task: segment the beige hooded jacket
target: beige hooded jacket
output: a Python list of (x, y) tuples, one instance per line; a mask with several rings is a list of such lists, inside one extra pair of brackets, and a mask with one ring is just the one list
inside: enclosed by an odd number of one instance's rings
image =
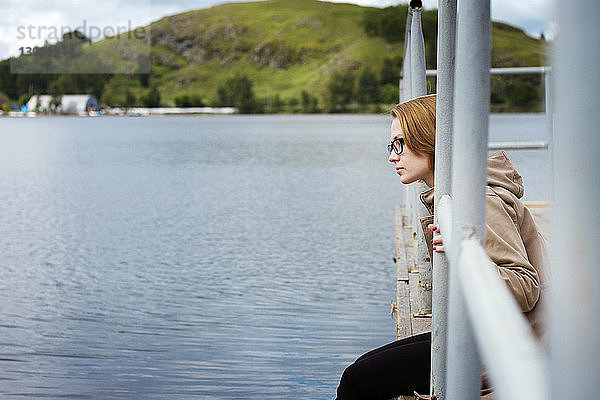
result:
[[(513, 295), (520, 308), (526, 315), (536, 335), (543, 341), (542, 304), (545, 299), (544, 293), (548, 286), (549, 279), (543, 239), (537, 229), (531, 213), (520, 200), (524, 192), (521, 176), (517, 172), (503, 151), (499, 151), (488, 157), (488, 178), (486, 190), (486, 221), (485, 244), (486, 253), (497, 266), (498, 273)], [(430, 212), (433, 213), (433, 188), (421, 194), (421, 199)]]
[[(504, 151), (499, 151), (488, 157), (486, 197), (486, 218), (485, 247), (486, 253), (496, 265), (499, 276), (503, 279), (518, 305), (527, 318), (534, 332), (540, 341), (545, 344), (543, 317), (543, 310), (549, 284), (548, 265), (544, 240), (538, 230), (530, 212), (520, 200), (524, 193), (522, 179), (509, 160)], [(484, 368), (482, 375), (481, 400), (494, 400), (494, 394)], [(421, 193), (421, 200), (432, 215), (433, 213), (434, 188)], [(420, 219), (428, 246), (432, 236), (426, 226), (433, 221), (433, 216)], [(432, 260), (432, 250), (429, 245), (430, 255)], [(418, 396), (424, 399), (431, 396)]]

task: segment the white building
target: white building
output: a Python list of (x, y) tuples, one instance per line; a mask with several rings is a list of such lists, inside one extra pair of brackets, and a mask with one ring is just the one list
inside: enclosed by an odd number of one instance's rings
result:
[[(98, 103), (96, 97), (89, 95), (62, 95), (60, 104), (56, 110), (57, 112), (78, 114), (85, 113), (90, 110), (98, 110)], [(44, 112), (51, 111), (51, 104), (52, 96), (48, 95), (34, 95), (27, 104), (29, 111), (33, 111)]]

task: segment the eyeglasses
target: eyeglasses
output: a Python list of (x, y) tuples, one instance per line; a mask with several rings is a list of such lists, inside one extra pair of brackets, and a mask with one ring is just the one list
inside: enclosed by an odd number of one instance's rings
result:
[(399, 138), (394, 140), (389, 144), (387, 146), (388, 151), (388, 155), (391, 155), (392, 151), (392, 150), (398, 155), (400, 155), (403, 151), (404, 144), (404, 140), (403, 138)]

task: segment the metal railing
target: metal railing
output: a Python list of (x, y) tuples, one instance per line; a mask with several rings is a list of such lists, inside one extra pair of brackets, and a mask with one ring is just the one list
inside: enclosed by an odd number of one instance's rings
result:
[[(409, 221), (415, 242), (415, 260), (414, 270), (418, 271), (420, 284), (416, 296), (416, 305), (420, 315), (432, 315), (432, 341), (431, 394), (442, 400), (446, 397), (447, 381), (447, 363), (449, 358), (459, 365), (453, 371), (460, 371), (458, 376), (464, 377), (464, 369), (474, 366), (479, 371), (479, 354), (470, 352), (469, 345), (473, 348), (474, 338), (466, 320), (453, 321), (461, 333), (461, 343), (449, 344), (455, 349), (448, 352), (448, 319), (450, 314), (465, 314), (461, 300), (454, 300), (456, 310), (449, 312), (448, 261), (445, 255), (434, 253), (433, 262), (435, 266), (432, 270), (418, 222), (419, 218), (428, 215), (417, 195), (426, 188), (423, 184), (410, 184), (405, 191), (405, 203), (408, 209)], [(456, 25), (456, 0), (440, 0), (438, 10), (438, 68), (440, 73), (438, 79), (436, 153), (435, 187), (434, 192), (435, 220), (439, 225), (442, 212), (438, 210), (442, 197), (450, 194), (452, 190), (450, 171), (453, 148), (452, 130), (455, 101), (454, 96)], [(438, 70), (425, 70), (424, 47), (420, 21), (421, 8), (417, 2), (412, 2), (407, 19), (404, 69), (401, 84), (400, 100), (404, 101), (426, 94), (425, 76), (438, 76)], [(478, 112), (486, 118), (480, 121), (477, 133), (484, 132), (486, 150), (500, 150), (551, 149), (553, 137), (551, 98), (551, 67), (520, 67), (515, 68), (495, 68), (468, 72), (472, 77), (479, 72), (487, 81), (477, 83), (485, 88), (489, 97), (489, 74), (545, 74), (546, 125), (547, 141), (487, 143), (487, 107)], [(469, 87), (471, 79), (466, 79), (464, 90), (473, 91), (481, 88)], [(487, 104), (487, 99), (483, 98), (466, 108)], [(468, 44), (472, 52), (474, 40), (470, 40)], [(486, 38), (480, 38), (478, 44), (485, 43)], [(517, 320), (523, 316), (517, 311)], [(471, 156), (463, 153), (460, 158)], [(456, 376), (450, 380), (460, 381)], [(549, 166), (553, 165), (550, 155)], [(471, 379), (470, 384), (475, 385), (475, 381)], [(465, 382), (460, 382), (459, 387), (463, 386)], [(445, 235), (450, 236), (447, 229)], [(470, 184), (463, 187), (468, 189)], [(456, 287), (455, 292), (461, 291)]]
[[(537, 67), (512, 67), (490, 68), (489, 75), (510, 75), (533, 74), (540, 74), (544, 76), (544, 100), (546, 120), (546, 141), (524, 142), (492, 142), (488, 144), (488, 150), (535, 150), (544, 149), (548, 150), (549, 196), (551, 199), (553, 195), (553, 154), (552, 149), (554, 128), (553, 129), (552, 78), (552, 67), (548, 66), (541, 66)], [(447, 4), (455, 0), (446, 1), (440, 5), (439, 12), (442, 13), (444, 8), (450, 8), (456, 11), (456, 4), (451, 5)], [(426, 77), (437, 77), (439, 71), (432, 69), (426, 70)], [(438, 42), (444, 39), (444, 36), (448, 34), (448, 29), (444, 29), (442, 35), (438, 34)], [(442, 24), (441, 18), (438, 18), (438, 25)], [(444, 27), (439, 26), (438, 32)], [(448, 83), (447, 77), (444, 82)], [(446, 40), (446, 47), (448, 45)]]
[(488, 145), (488, 150), (547, 150), (549, 146), (549, 142), (543, 141), (520, 141), (516, 142), (490, 142)]
[[(590, 209), (590, 199), (600, 198), (600, 185), (595, 183), (600, 165), (600, 136), (595, 132), (600, 123), (600, 114), (595, 106), (600, 86), (600, 76), (593, 67), (600, 59), (600, 37), (597, 26), (600, 4), (594, 0), (575, 0), (557, 16), (560, 29), (554, 59), (558, 71), (555, 80), (559, 97), (556, 106), (557, 132), (562, 141), (555, 151), (553, 143), (554, 122), (553, 118), (552, 69), (548, 67), (490, 69), (490, 0), (461, 0), (459, 14), (456, 0), (440, 0), (438, 4), (438, 83), (435, 188), (435, 217), (444, 236), (446, 254), (434, 253), (431, 393), (439, 399), (479, 399), (481, 364), (486, 363), (498, 399), (595, 398), (595, 377), (600, 375), (600, 270), (596, 267), (600, 254), (599, 246), (594, 245), (600, 223), (600, 214)], [(560, 268), (554, 269), (550, 302), (554, 308), (547, 314), (550, 324), (550, 358), (534, 337), (523, 315), (484, 249), (486, 162), (488, 149), (547, 149), (552, 172), (554, 151), (562, 167), (556, 171), (556, 180), (560, 187), (555, 204), (556, 227), (553, 239), (562, 245), (553, 253)], [(489, 82), (490, 74), (512, 74), (517, 73), (544, 73), (547, 135), (547, 142), (488, 143)], [(412, 87), (413, 67), (411, 49), (420, 48), (407, 43), (403, 76), (412, 83), (401, 83), (402, 88)], [(410, 10), (407, 31), (413, 32), (415, 10)], [(416, 97), (416, 93), (401, 94), (401, 101)], [(408, 202), (417, 203), (416, 196), (409, 194)], [(433, 76), (437, 71), (427, 71), (426, 76)], [(415, 40), (411, 32), (405, 40)]]
[[(439, 214), (438, 210), (441, 197), (451, 193), (451, 183), (452, 131), (454, 105), (453, 103), (454, 91), (456, 30), (456, 18), (457, 0), (438, 0), (438, 63), (437, 67), (439, 72), (436, 100), (436, 115), (435, 162), (434, 209), (434, 223), (439, 225)], [(432, 311), (431, 352), (431, 367), (430, 382), (431, 394), (440, 399), (445, 399), (446, 379), (448, 299), (448, 261), (445, 255), (435, 252), (433, 256), (433, 261)]]
[[(552, 69), (548, 66), (541, 66), (537, 67), (510, 67), (490, 68), (490, 75), (500, 75), (523, 74), (543, 74), (550, 73)], [(426, 77), (433, 77), (437, 76), (437, 70), (433, 69), (426, 70)]]

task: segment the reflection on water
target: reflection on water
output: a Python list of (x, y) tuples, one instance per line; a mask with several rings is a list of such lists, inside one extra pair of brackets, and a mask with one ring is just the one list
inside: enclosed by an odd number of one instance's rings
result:
[[(387, 161), (388, 116), (201, 116), (193, 117), (77, 119), (73, 118), (1, 119), (0, 124), (0, 291), (0, 392), (3, 398), (46, 397), (159, 399), (210, 398), (229, 399), (332, 398), (343, 367), (366, 350), (393, 340), (395, 329), (387, 311), (394, 296), (392, 209), (401, 197), (400, 183)], [(492, 117), (492, 140), (508, 126), (513, 139), (543, 140), (543, 116), (502, 116), (500, 122)], [(536, 159), (513, 157), (527, 184), (541, 181), (539, 153)]]

